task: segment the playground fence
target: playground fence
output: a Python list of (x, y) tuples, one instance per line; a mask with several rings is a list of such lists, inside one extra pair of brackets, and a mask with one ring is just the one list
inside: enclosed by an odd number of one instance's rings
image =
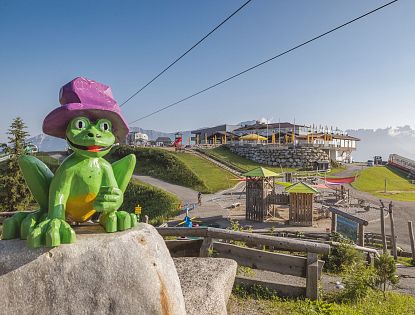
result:
[[(262, 270), (266, 270), (283, 274), (306, 278), (306, 287), (293, 286), (285, 283), (265, 282), (242, 276), (237, 276), (236, 282), (250, 285), (259, 283), (277, 291), (283, 296), (305, 296), (313, 300), (318, 299), (319, 294), (318, 281), (321, 275), (324, 261), (318, 259), (318, 254), (327, 255), (330, 251), (330, 245), (325, 244), (265, 235), (214, 228), (157, 228), (158, 232), (163, 236), (190, 237), (195, 237), (200, 239), (166, 240), (166, 244), (173, 257), (193, 256), (206, 258), (213, 249), (214, 257), (234, 259), (240, 265)], [(290, 252), (306, 253), (306, 256), (301, 256), (279, 253), (257, 249), (266, 246), (275, 250), (282, 250)], [(231, 242), (244, 242), (248, 246), (253, 246), (258, 248), (253, 248), (231, 244)]]

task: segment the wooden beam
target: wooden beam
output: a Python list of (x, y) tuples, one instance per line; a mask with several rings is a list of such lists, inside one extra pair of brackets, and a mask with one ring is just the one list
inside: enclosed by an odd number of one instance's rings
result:
[(387, 251), (387, 247), (385, 231), (384, 213), (384, 208), (385, 208), (382, 200), (380, 200), (381, 205), (380, 209), (381, 217), (381, 233), (382, 237), (383, 251), (385, 254)]
[(415, 263), (415, 246), (414, 235), (412, 221), (408, 221), (409, 236), (411, 245), (412, 258)]
[(213, 243), (213, 239), (210, 237), (205, 237), (203, 240), (202, 244), (200, 248), (200, 257), (208, 257), (209, 251), (212, 247)]
[[(213, 247), (215, 251), (215, 257), (224, 258), (229, 258), (237, 261), (239, 265), (246, 266), (255, 269), (265, 270), (293, 276), (306, 277), (307, 263), (307, 258), (305, 257), (289, 255), (285, 254), (268, 252), (256, 249), (244, 247), (226, 243), (214, 242)], [(320, 271), (322, 270), (324, 263), (323, 261), (318, 261)]]
[(318, 267), (318, 258), (317, 254), (313, 253), (308, 253), (307, 260), (307, 266), (306, 287), (306, 297), (310, 299), (311, 300), (317, 300), (319, 296), (318, 283), (319, 274)]
[(331, 231), (332, 233), (337, 232), (337, 214), (333, 212), (330, 214), (332, 215), (331, 220)]
[(392, 244), (392, 253), (395, 260), (396, 261), (398, 257), (397, 256), (397, 237), (395, 233), (395, 228), (393, 212), (393, 207), (392, 200), (389, 204), (389, 212), (391, 228)]
[(358, 245), (360, 246), (364, 246), (364, 226), (363, 224), (359, 224), (358, 227), (359, 227), (358, 236)]
[(211, 237), (214, 239), (241, 241), (252, 244), (259, 245), (272, 246), (276, 248), (290, 251), (307, 252), (311, 252), (321, 254), (329, 254), (330, 250), (330, 245), (326, 244), (316, 243), (294, 239), (264, 235), (260, 235), (252, 233), (235, 231), (210, 227), (206, 228), (194, 227), (196, 228), (168, 227), (166, 228), (157, 228), (158, 232), (163, 236), (180, 236), (207, 237)]
[(235, 284), (242, 284), (248, 286), (261, 286), (261, 287), (276, 291), (280, 297), (290, 297), (292, 298), (305, 297), (306, 289), (305, 287), (296, 286), (285, 283), (281, 283), (269, 280), (266, 281), (253, 278), (240, 275), (237, 275), (235, 279)]

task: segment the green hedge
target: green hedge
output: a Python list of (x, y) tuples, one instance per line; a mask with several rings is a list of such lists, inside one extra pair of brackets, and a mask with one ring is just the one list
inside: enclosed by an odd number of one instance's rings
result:
[(201, 191), (206, 191), (207, 188), (203, 181), (184, 163), (173, 154), (166, 150), (155, 148), (146, 148), (138, 147), (136, 148), (128, 146), (116, 146), (111, 152), (109, 156), (109, 160), (116, 160), (130, 154), (135, 154), (137, 159), (136, 170), (137, 174), (151, 176), (175, 184), (195, 189)]
[(124, 195), (124, 201), (120, 209), (129, 212), (133, 212), (138, 203), (142, 208), (142, 218), (146, 215), (148, 215), (151, 224), (158, 224), (164, 222), (169, 218), (177, 215), (180, 209), (180, 200), (174, 195), (150, 185), (133, 179), (129, 184)]

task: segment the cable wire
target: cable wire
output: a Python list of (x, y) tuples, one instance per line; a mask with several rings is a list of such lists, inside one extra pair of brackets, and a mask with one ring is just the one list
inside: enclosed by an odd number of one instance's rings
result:
[(139, 118), (129, 123), (130, 125), (149, 117), (174, 106), (196, 96), (216, 87), (241, 75), (246, 73), (267, 63), (282, 56), (310, 43), (327, 35), (354, 22), (363, 18), (392, 4), (399, 0), (393, 0), (364, 14), (357, 17), (328, 31), (317, 36), (283, 52), (277, 55), (255, 65), (249, 68), (227, 78), (208, 87), (193, 94), (171, 104), (163, 107), (157, 110)]
[(123, 102), (120, 106), (121, 107), (123, 106), (152, 83), (169, 69), (180, 60), (212, 34), (230, 19), (241, 10), (249, 3), (253, 0), (248, 0), (241, 6), (224, 20), (208, 33), (201, 39), (185, 52), (180, 56), (174, 60), (171, 64), (164, 69), (147, 83), (143, 86), (136, 92)]

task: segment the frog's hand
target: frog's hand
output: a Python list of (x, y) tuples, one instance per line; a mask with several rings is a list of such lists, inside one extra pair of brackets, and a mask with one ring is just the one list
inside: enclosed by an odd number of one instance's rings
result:
[(28, 186), (35, 199), (40, 206), (41, 211), (47, 211), (48, 207), (49, 191), (50, 184), (53, 177), (53, 174), (47, 166), (40, 160), (33, 156), (24, 155), (19, 157), (19, 165)]
[(124, 193), (130, 180), (134, 170), (136, 162), (136, 158), (134, 154), (129, 154), (123, 158), (113, 163), (112, 166), (113, 172), (119, 189)]

